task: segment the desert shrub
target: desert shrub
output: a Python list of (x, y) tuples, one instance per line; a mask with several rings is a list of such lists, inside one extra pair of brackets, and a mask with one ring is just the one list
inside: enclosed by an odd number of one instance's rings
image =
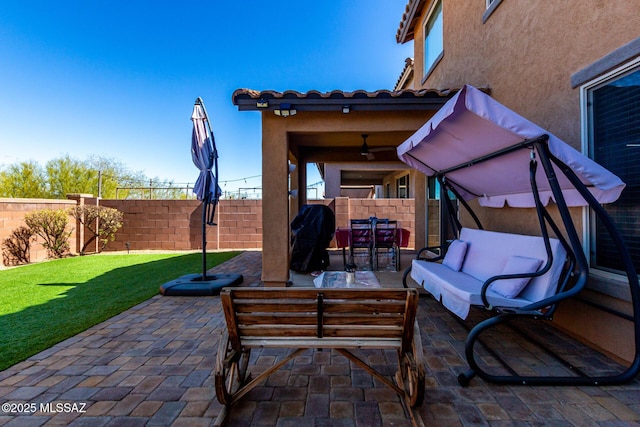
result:
[(9, 266), (25, 264), (30, 263), (30, 246), (34, 233), (29, 227), (21, 226), (12, 231), (11, 235), (2, 242), (2, 256), (4, 265)]
[(122, 225), (123, 213), (115, 209), (102, 206), (88, 205), (79, 205), (69, 209), (69, 213), (89, 230), (91, 231), (92, 235), (84, 244), (80, 252), (83, 254), (88, 245), (98, 239), (100, 246), (99, 251), (103, 250), (108, 242), (115, 240), (115, 234)]
[(68, 215), (67, 210), (57, 209), (43, 209), (25, 215), (25, 222), (30, 229), (37, 235), (43, 239), (42, 245), (47, 249), (48, 258), (61, 258), (67, 255), (70, 249), (69, 241), (72, 231), (67, 231)]

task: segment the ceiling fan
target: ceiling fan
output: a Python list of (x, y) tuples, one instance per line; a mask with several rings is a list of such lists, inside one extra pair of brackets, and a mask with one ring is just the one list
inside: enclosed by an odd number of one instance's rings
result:
[(363, 141), (362, 145), (360, 149), (360, 154), (367, 157), (367, 160), (375, 160), (374, 152), (378, 152), (395, 150), (395, 147), (389, 146), (369, 147), (366, 141), (368, 134), (361, 134)]

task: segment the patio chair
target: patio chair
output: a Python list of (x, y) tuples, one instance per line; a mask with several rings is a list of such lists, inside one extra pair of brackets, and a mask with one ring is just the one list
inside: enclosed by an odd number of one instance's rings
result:
[(379, 268), (379, 258), (381, 253), (390, 257), (394, 270), (398, 271), (399, 267), (398, 238), (398, 233), (399, 231), (397, 221), (386, 219), (377, 219), (373, 221), (373, 232), (375, 237), (374, 242), (374, 267), (377, 271)]
[(355, 256), (359, 256), (358, 253), (363, 253), (366, 255), (368, 264), (370, 270), (373, 270), (373, 253), (374, 249), (373, 228), (373, 218), (367, 219), (353, 219), (350, 221), (351, 227), (351, 239), (350, 254), (351, 262), (355, 262)]

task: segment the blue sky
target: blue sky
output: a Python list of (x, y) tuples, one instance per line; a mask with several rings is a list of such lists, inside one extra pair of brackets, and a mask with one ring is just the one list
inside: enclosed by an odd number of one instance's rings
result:
[(194, 182), (198, 174), (190, 158), (191, 116), (193, 101), (199, 96), (203, 98), (211, 121), (219, 153), (220, 178), (224, 191), (243, 186), (261, 186), (260, 178), (226, 183), (261, 174), (261, 145), (260, 112), (239, 112), (230, 100), (234, 89), (319, 91), (392, 89), (412, 49), (411, 44), (397, 45), (395, 35), (407, 0), (247, 1), (206, 1), (194, 2), (130, 0), (62, 1), (10, 1), (4, 2), (0, 18), (0, 166), (32, 159), (44, 165), (48, 160), (66, 155), (85, 161), (91, 154), (118, 159), (131, 170), (180, 183)]

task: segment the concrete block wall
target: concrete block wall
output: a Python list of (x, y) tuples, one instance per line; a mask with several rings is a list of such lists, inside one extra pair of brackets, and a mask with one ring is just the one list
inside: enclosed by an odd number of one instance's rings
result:
[[(131, 250), (195, 250), (202, 249), (202, 203), (196, 200), (101, 200), (101, 205), (117, 209), (124, 213), (123, 226), (116, 235), (116, 240), (107, 244), (106, 251), (120, 251), (127, 250), (127, 241)], [(217, 206), (214, 221), (218, 226), (206, 226), (207, 250), (228, 249), (260, 249), (262, 245), (262, 200), (221, 200)]]
[[(107, 244), (105, 251), (142, 250), (182, 250), (201, 249), (201, 230), (202, 212), (201, 203), (196, 200), (101, 200), (100, 205), (120, 210), (123, 214), (123, 226), (116, 234), (116, 240)], [(213, 234), (211, 227), (207, 227), (207, 239), (211, 240)], [(208, 249), (214, 249), (208, 245)]]
[[(89, 195), (70, 195), (70, 200), (16, 199), (0, 199), (0, 239), (6, 239), (14, 229), (24, 224), (24, 214), (46, 208), (66, 209), (77, 204), (97, 204), (123, 211), (123, 226), (116, 234), (116, 240), (107, 244), (105, 251), (146, 250), (202, 250), (202, 204), (196, 200), (98, 200)], [(215, 219), (217, 226), (207, 226), (207, 250), (230, 250), (261, 249), (263, 236), (262, 221), (262, 200), (221, 200), (217, 207)], [(348, 227), (350, 219), (368, 218), (374, 216), (398, 221), (401, 227), (408, 229), (411, 234), (409, 248), (414, 248), (415, 204), (413, 199), (360, 199), (340, 197), (333, 200), (315, 201), (310, 203), (324, 203), (334, 210), (337, 227)], [(74, 230), (70, 239), (71, 253), (78, 253), (80, 242), (88, 240), (89, 234), (86, 230), (77, 230), (81, 226), (70, 216), (69, 227)], [(33, 261), (46, 259), (46, 251), (38, 241), (32, 245), (31, 255)]]
[[(76, 205), (76, 201), (68, 200), (28, 199), (16, 199), (0, 198), (0, 245), (18, 227), (26, 225), (24, 221), (25, 215), (32, 212), (45, 209), (67, 209)], [(32, 262), (40, 261), (47, 258), (47, 251), (42, 245), (42, 239), (38, 237), (31, 245), (30, 252)], [(73, 254), (77, 252), (75, 219), (69, 215), (68, 229), (73, 231), (69, 240), (70, 246), (70, 250)], [(0, 263), (2, 261), (0, 256)]]
[(410, 231), (409, 248), (415, 248), (415, 203), (414, 199), (359, 199), (344, 197), (339, 197), (334, 199), (335, 203), (336, 227), (350, 227), (350, 219), (367, 219), (373, 216), (380, 218), (385, 218), (398, 221), (399, 227), (404, 228)]
[(217, 245), (219, 249), (262, 249), (262, 236), (263, 232), (262, 223), (262, 201), (254, 199), (246, 199), (244, 200), (221, 200), (217, 209), (218, 227), (217, 225), (218, 241)]

